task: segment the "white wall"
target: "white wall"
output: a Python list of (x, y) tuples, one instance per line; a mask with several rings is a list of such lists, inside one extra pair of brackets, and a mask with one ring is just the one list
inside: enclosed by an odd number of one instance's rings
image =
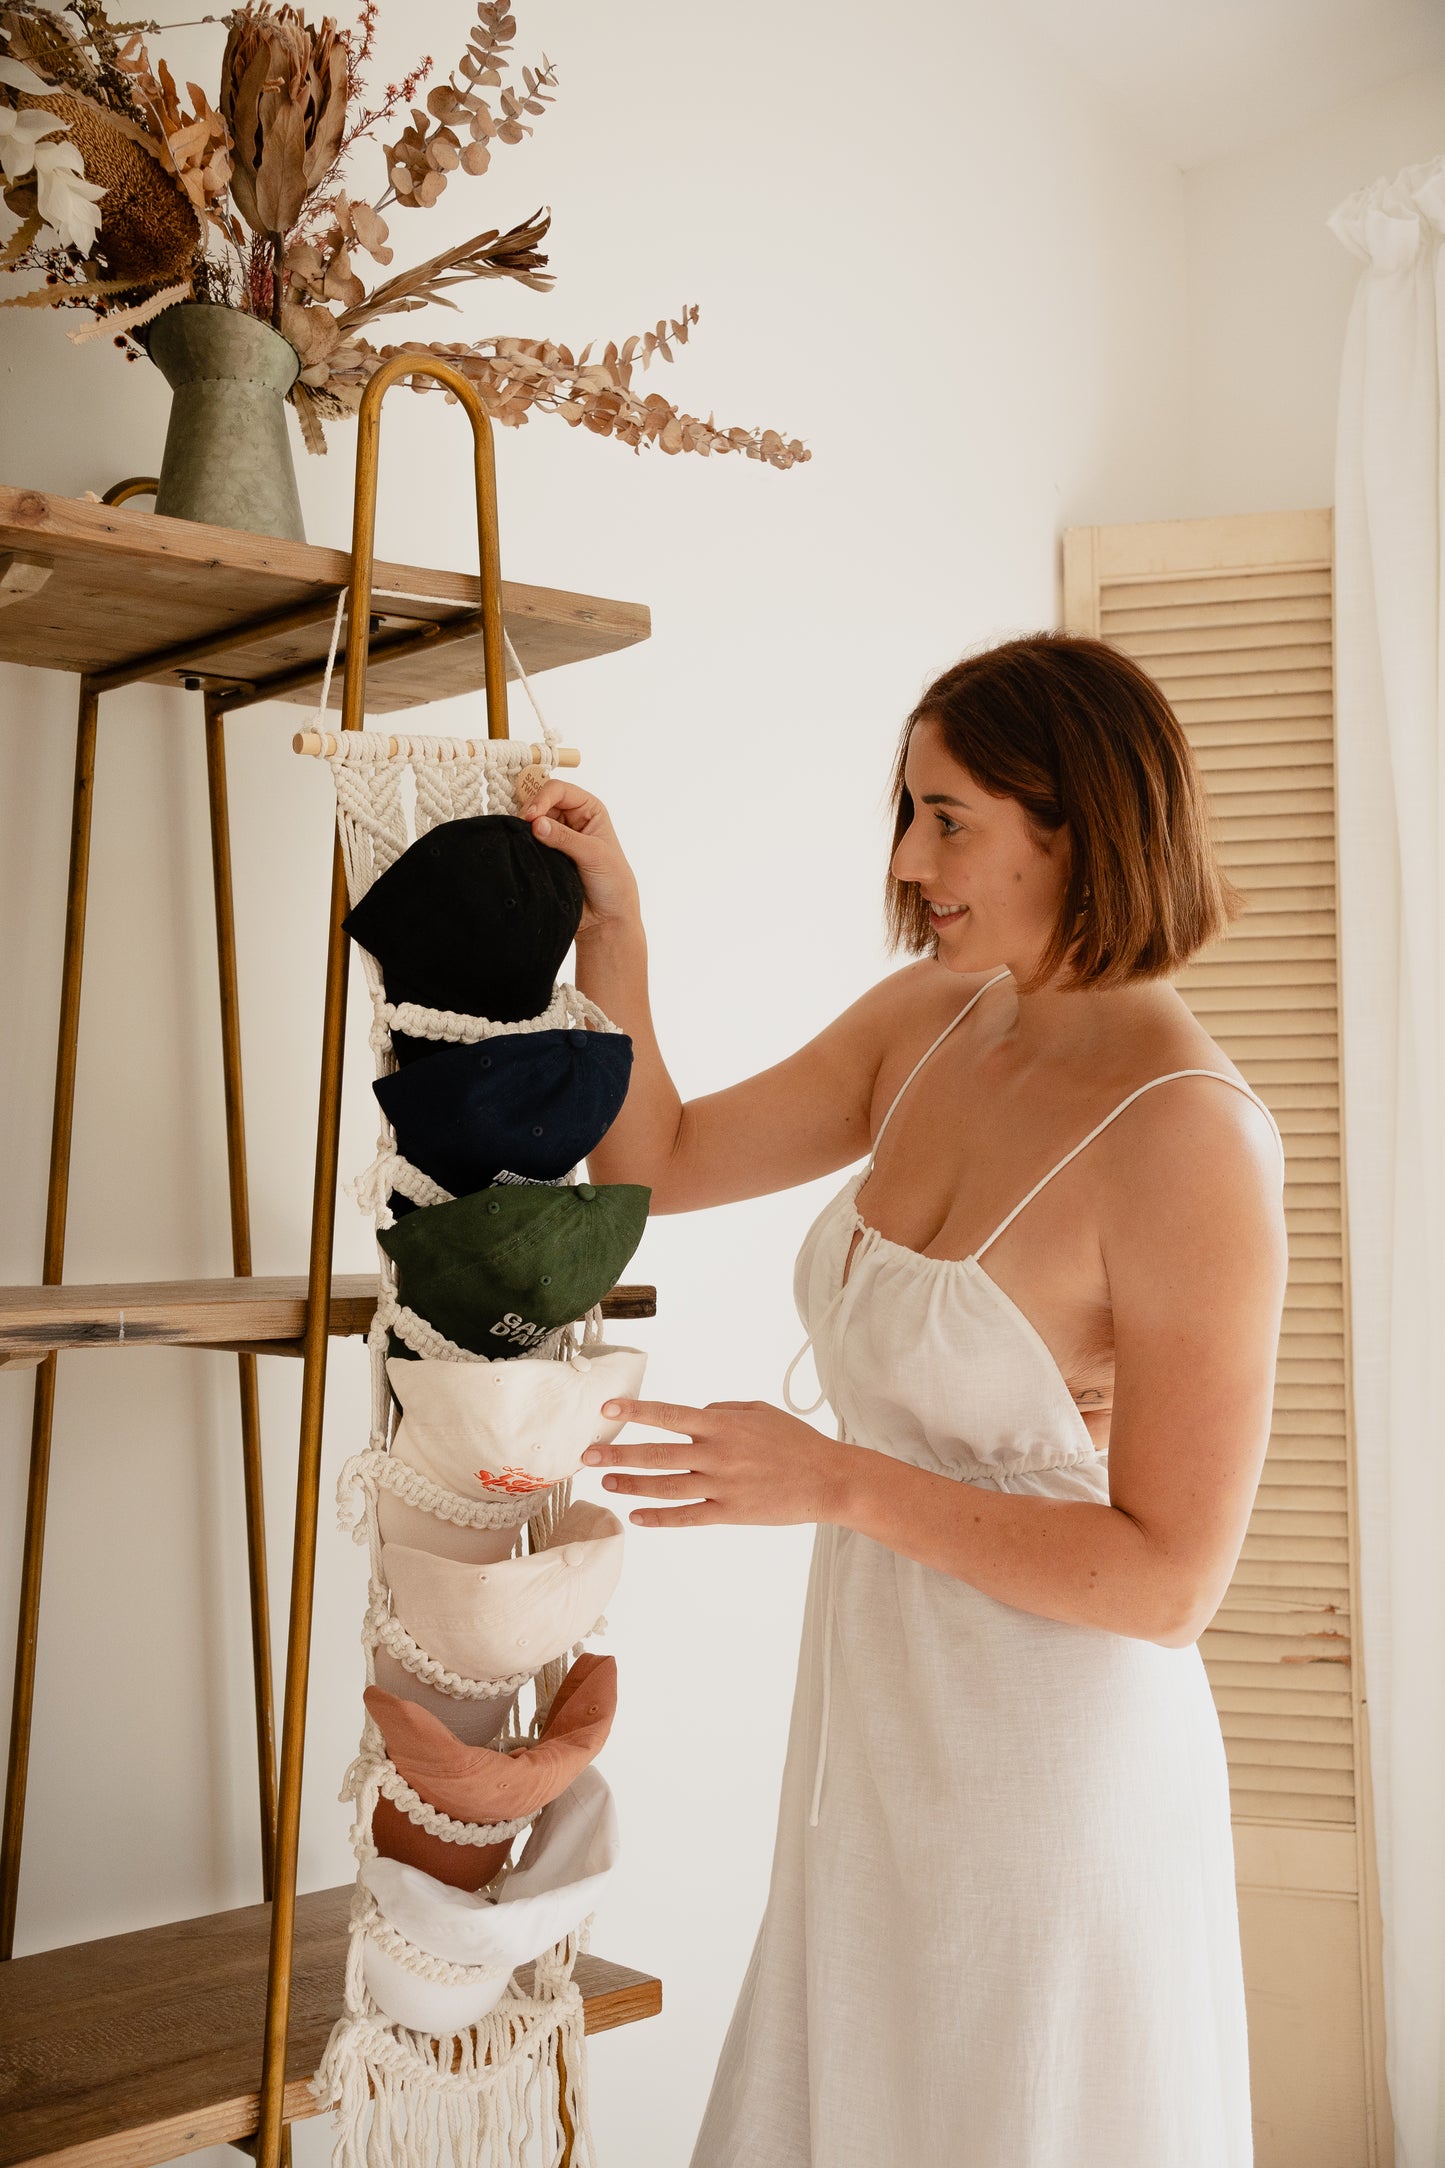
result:
[[(807, 436), (814, 462), (786, 476), (746, 463), (640, 457), (544, 419), (501, 444), (504, 555), (513, 576), (650, 602), (652, 643), (545, 680), (540, 689), (635, 855), (650, 918), (660, 1036), (685, 1094), (750, 1074), (802, 1041), (888, 967), (878, 933), (886, 774), (899, 722), (927, 677), (974, 641), (1055, 620), (1056, 535), (1070, 521), (1169, 516), (1183, 491), (1183, 188), (1093, 93), (1018, 56), (989, 8), (914, 1), (887, 21), (855, 0), (793, 2), (747, 38), (710, 13), (639, 0), (626, 17), (537, 0), (522, 11), (524, 53), (556, 56), (564, 89), (536, 139), (425, 217), (395, 219), (400, 261), (547, 199), (556, 206), (556, 295), (473, 294), (461, 324), (619, 337), (698, 297), (704, 322), (669, 386), (725, 421), (769, 422)], [(222, 1355), (90, 1353), (62, 1365), (20, 1944), (26, 1950), (251, 1900), (257, 1889), (243, 1546), (232, 1363)], [(591, 2058), (602, 2160), (669, 2168), (685, 2159), (765, 1895), (809, 1532), (636, 1533), (607, 1643), (620, 1657), (622, 1713), (603, 1765), (620, 1798), (627, 1857), (596, 1928), (596, 1949), (663, 1975), (663, 2018), (597, 2041)], [(229, 1270), (199, 713), (184, 695), (129, 690), (103, 712), (68, 1276), (153, 1278)], [(302, 1270), (308, 1215), (330, 809), (326, 774), (288, 753), (296, 710), (266, 708), (229, 726), (258, 1271)], [(0, 1000), (5, 1132), (3, 1277), (38, 1276), (63, 897), (74, 683), (7, 672), (1, 721)], [(821, 1194), (803, 1193), (651, 1227), (633, 1270), (659, 1284), (652, 1383), (678, 1398), (776, 1397), (796, 1340), (790, 1260)], [(0, 475), (72, 494), (157, 465), (166, 414), (162, 385), (100, 343), (74, 349), (52, 319), (3, 318)], [(330, 1531), (323, 1519), (301, 1878), (311, 1888), (350, 1877), (345, 1815), (333, 1795), (357, 1739), (362, 1556)], [(442, 403), (398, 394), (387, 414), (382, 552), (425, 562), (471, 563), (464, 425)], [(262, 1366), (279, 1643), (299, 1374), (278, 1361)], [(13, 1616), (30, 1392), (25, 1374), (3, 1379), (3, 1618)], [(365, 1433), (365, 1361), (355, 1343), (334, 1350), (323, 1493)], [(327, 462), (298, 460), (312, 539), (345, 539), (352, 436), (339, 430)], [(369, 1064), (355, 1004), (342, 1163), (351, 1172), (371, 1154)], [(441, 55), (461, 44), (469, 6), (433, 0), (425, 33)], [(175, 39), (185, 73), (212, 80), (215, 32)], [(337, 1263), (366, 1269), (366, 1230), (344, 1204)]]
[(1181, 517), (1332, 504), (1336, 399), (1345, 325), (1360, 266), (1326, 227), (1327, 217), (1346, 196), (1375, 179), (1445, 152), (1445, 68), (1433, 67), (1400, 78), (1248, 152), (1193, 169), (1184, 175), (1187, 234), (1189, 417), (1186, 493), (1175, 509)]

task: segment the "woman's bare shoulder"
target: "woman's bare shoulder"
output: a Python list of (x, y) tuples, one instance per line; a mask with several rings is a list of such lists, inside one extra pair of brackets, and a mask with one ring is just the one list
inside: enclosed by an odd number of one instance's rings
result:
[(948, 970), (933, 958), (920, 958), (900, 968), (867, 990), (838, 1021), (843, 1025), (853, 1019), (858, 1030), (876, 1037), (881, 1048), (891, 1049), (925, 1034), (931, 1036), (944, 1027), (995, 974), (991, 972), (961, 973)]
[(876, 1127), (879, 1105), (890, 1101), (915, 1064), (973, 997), (996, 974), (988, 972), (964, 974), (948, 970), (930, 957), (909, 963), (868, 989), (822, 1035), (849, 1079), (850, 1094), (866, 1112), (869, 1131)]
[(1172, 988), (1171, 999), (1144, 1023), (1128, 1060), (1140, 1097), (1128, 1108), (1128, 1120), (1113, 1124), (1109, 1156), (1131, 1171), (1131, 1183), (1148, 1189), (1193, 1169), (1200, 1180), (1243, 1186), (1266, 1198), (1279, 1196), (1280, 1149), (1266, 1101), (1256, 1095), (1241, 1070)]

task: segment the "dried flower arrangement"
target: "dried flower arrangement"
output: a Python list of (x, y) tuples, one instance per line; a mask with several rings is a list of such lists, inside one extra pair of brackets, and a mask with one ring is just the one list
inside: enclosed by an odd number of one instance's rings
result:
[[(356, 29), (309, 25), (294, 6), (252, 3), (216, 19), (228, 27), (216, 105), (192, 82), (183, 100), (164, 58), (153, 63), (142, 37), (161, 25), (111, 22), (102, 0), (0, 0), (0, 166), (5, 204), (20, 223), (0, 250), (0, 270), (43, 273), (45, 284), (3, 296), (0, 306), (82, 308), (98, 320), (72, 340), (109, 334), (135, 360), (144, 350), (135, 335), (164, 308), (184, 299), (217, 302), (268, 321), (296, 347), (302, 367), (290, 394), (309, 450), (325, 451), (324, 422), (354, 413), (367, 379), (396, 346), (373, 346), (362, 333), (379, 319), (435, 304), (455, 309), (449, 290), (475, 280), (509, 279), (543, 292), (553, 284), (540, 246), (551, 221), (541, 210), (508, 230), (492, 229), (369, 287), (357, 267), (359, 257), (385, 268), (394, 258), (386, 213), (432, 206), (455, 174), (486, 172), (497, 147), (522, 141), (554, 95), (553, 65), (515, 67), (508, 0), (482, 0), (458, 65), (413, 105), (435, 68), (430, 55), (374, 98), (367, 87), (381, 0), (361, 0)], [(537, 409), (630, 445), (709, 454), (735, 451), (784, 469), (811, 455), (772, 429), (719, 428), (636, 386), (636, 372), (686, 342), (699, 310), (694, 306), (602, 351), (497, 335), (468, 342), (401, 343), (449, 359), (475, 383), (496, 422), (518, 427)], [(407, 123), (383, 149), (388, 183), (372, 202), (353, 194), (342, 178), (349, 157), (406, 109)]]

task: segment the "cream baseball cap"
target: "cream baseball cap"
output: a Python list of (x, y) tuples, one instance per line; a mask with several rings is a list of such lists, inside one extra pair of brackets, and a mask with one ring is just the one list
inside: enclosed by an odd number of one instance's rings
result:
[(592, 1632), (616, 1586), (622, 1569), (623, 1527), (616, 1514), (582, 1499), (568, 1508), (547, 1549), (479, 1567), (398, 1544), (382, 1544), (382, 1569), (392, 1593), (393, 1614), (422, 1650), (448, 1669), (474, 1680), (500, 1679), (542, 1668)]
[(403, 1412), (391, 1449), (394, 1455), (448, 1491), (467, 1498), (495, 1499), (542, 1490), (576, 1472), (588, 1445), (611, 1442), (624, 1425), (601, 1417), (601, 1406), (611, 1398), (636, 1398), (647, 1366), (642, 1350), (600, 1343), (563, 1361), (522, 1357), (469, 1363), (431, 1359), (391, 1359), (386, 1366), (392, 1390)]

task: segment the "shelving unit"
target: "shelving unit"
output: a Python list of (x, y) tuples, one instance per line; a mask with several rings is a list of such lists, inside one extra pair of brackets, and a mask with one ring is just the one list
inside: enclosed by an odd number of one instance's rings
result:
[[(100, 1348), (182, 1346), (214, 1350), (300, 1356), (307, 1283), (301, 1276), (263, 1277), (40, 1287), (0, 1286), (0, 1369), (34, 1367), (50, 1353)], [(329, 1332), (332, 1337), (366, 1336), (375, 1309), (375, 1275), (338, 1275), (332, 1281)], [(607, 1319), (639, 1319), (655, 1315), (655, 1293), (650, 1286), (620, 1284), (603, 1301)]]
[[(0, 1876), (0, 2053), (0, 2168), (23, 2162), (90, 2168), (135, 2168), (224, 2140), (257, 2150), (265, 2032), (271, 2030), (269, 2134), (258, 2143), (276, 2159), (278, 2122), (317, 2112), (306, 2087), (340, 2006), (349, 1889), (294, 1897), (294, 1822), (299, 1803), (299, 1730), (282, 1812), (279, 1877), (276, 1760), (256, 1361), (261, 1354), (306, 1356), (287, 1685), (304, 1711), (315, 1522), (314, 1481), (327, 1336), (365, 1335), (375, 1306), (376, 1279), (329, 1273), (335, 1168), (326, 1191), (321, 1140), (310, 1275), (252, 1276), (224, 719), (270, 700), (315, 705), (339, 595), (367, 591), (365, 632), (349, 639), (348, 674), (378, 715), (485, 688), (487, 655), (502, 652), (495, 592), (468, 574), (370, 560), (354, 568), (350, 553), (156, 516), (126, 503), (155, 485), (136, 478), (97, 502), (0, 485), (0, 660), (78, 674), (79, 698), (55, 1090), (41, 1284), (0, 1289), (0, 1367), (34, 1371), (34, 1407)], [(223, 1349), (237, 1354), (251, 1611), (261, 1855), (262, 1905), (15, 1960), (12, 1956), (31, 1732), (56, 1371), (60, 1352), (165, 1346)], [(79, 1287), (62, 1284), (99, 712), (104, 693), (143, 682), (201, 693), (216, 914), (233, 1277)], [(528, 674), (614, 651), (649, 635), (643, 605), (502, 582), (499, 614)], [(599, 1958), (578, 1961), (588, 2031), (634, 2021), (661, 2008), (660, 1982)], [(344, 1008), (345, 956), (332, 909), (321, 1127), (340, 1104), (338, 1008)], [(625, 1285), (604, 1302), (608, 1317), (652, 1316), (655, 1290)]]
[[(140, 2168), (210, 2144), (243, 2142), (257, 2131), (270, 1907), (256, 1905), (10, 1961), (0, 1972), (0, 2168)], [(298, 1901), (285, 2099), (288, 2122), (319, 2113), (308, 2086), (339, 2010), (351, 1893), (350, 1885), (302, 1896)], [(660, 1982), (644, 1973), (583, 1954), (576, 1966), (589, 2035), (657, 2014), (661, 2006)]]

